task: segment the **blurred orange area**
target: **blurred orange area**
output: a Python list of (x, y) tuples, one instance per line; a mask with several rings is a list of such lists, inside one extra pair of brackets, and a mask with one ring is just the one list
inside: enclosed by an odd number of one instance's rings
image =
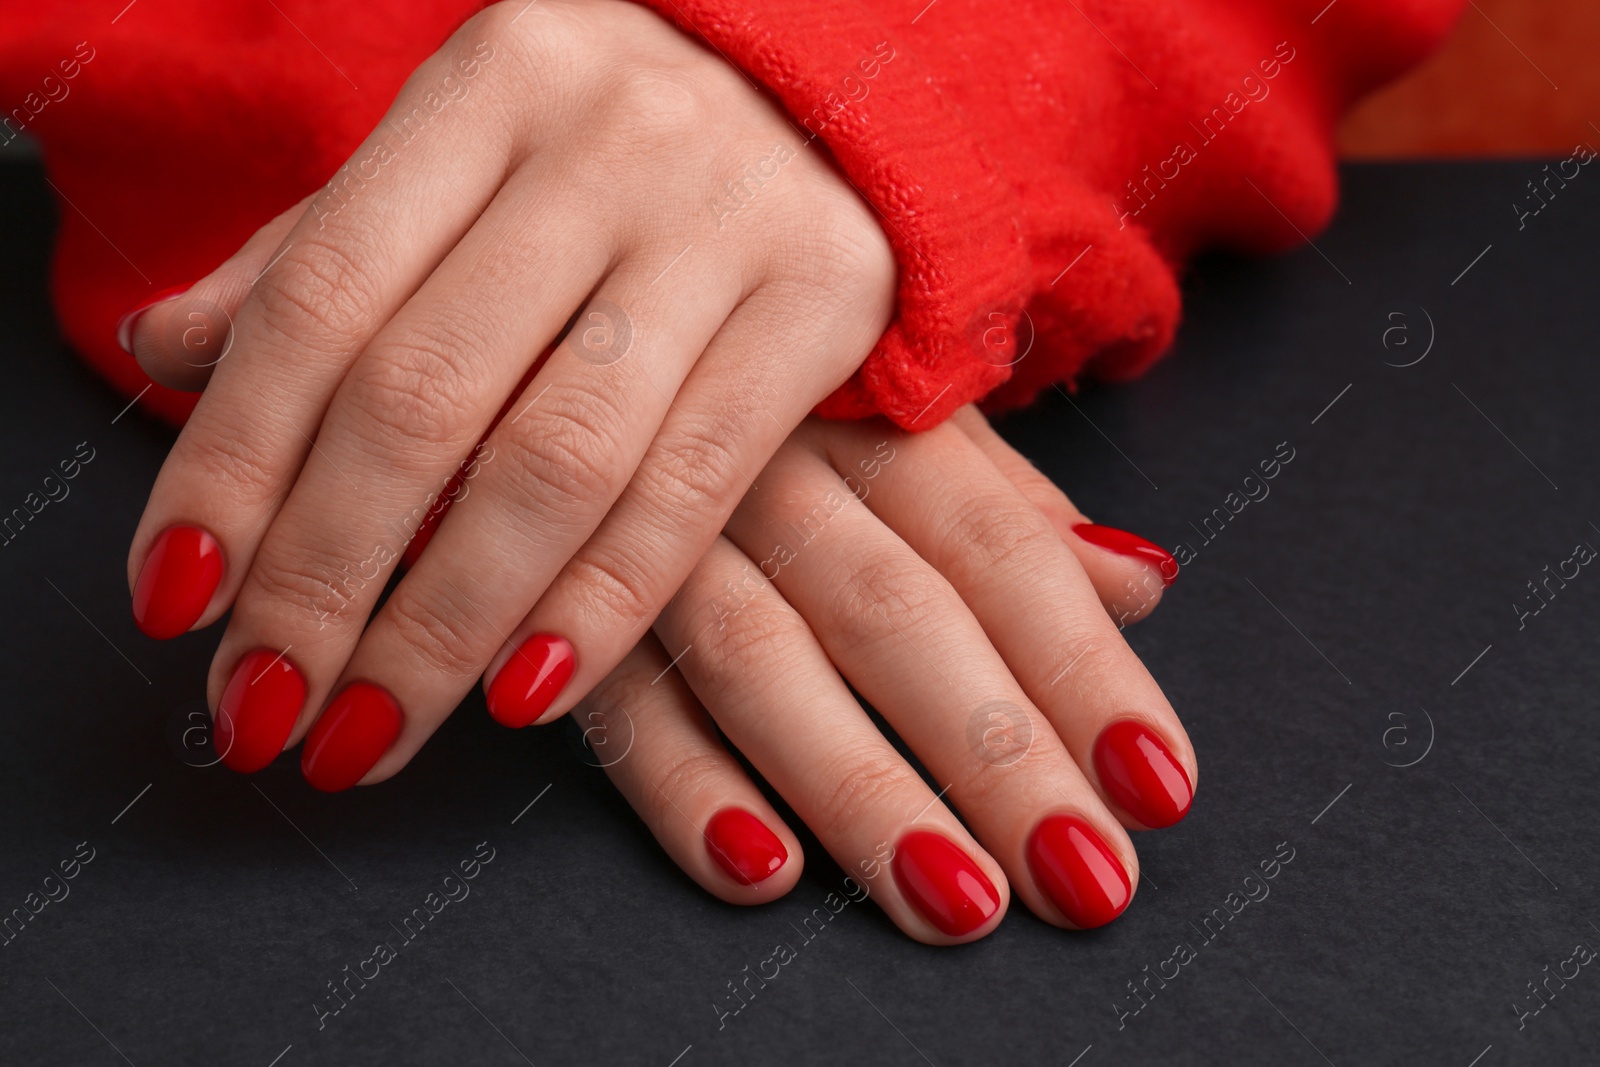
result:
[(1595, 0), (1471, 0), (1445, 46), (1421, 67), (1360, 103), (1339, 130), (1339, 149), (1346, 158), (1387, 158), (1424, 156), (1567, 155), (1580, 140), (1600, 147), (1600, 3)]

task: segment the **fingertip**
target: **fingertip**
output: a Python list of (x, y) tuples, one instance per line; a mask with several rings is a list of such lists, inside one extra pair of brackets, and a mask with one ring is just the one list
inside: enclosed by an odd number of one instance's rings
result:
[(1072, 527), (1072, 533), (1085, 542), (1123, 557), (1135, 560), (1155, 572), (1164, 587), (1170, 587), (1176, 579), (1179, 569), (1177, 561), (1171, 553), (1151, 541), (1125, 530), (1096, 523), (1080, 522)]
[(195, 284), (191, 282), (185, 284), (169, 287), (147, 297), (140, 303), (118, 318), (115, 328), (115, 338), (120, 348), (129, 355), (135, 355), (134, 335), (136, 327), (142, 317), (149, 311), (161, 304), (181, 296)]
[(136, 625), (146, 636), (159, 640), (167, 640), (188, 632), (210, 613), (213, 598), (227, 571), (220, 543), (206, 530), (196, 525), (178, 524), (167, 528), (155, 538), (147, 550), (131, 588), (131, 610)]
[(340, 792), (359, 784), (372, 784), (386, 776), (373, 776), (372, 771), (399, 738), (405, 721), (400, 705), (388, 691), (371, 683), (358, 681), (350, 684), (337, 695), (309, 731), (302, 751), (301, 768), (303, 776), (310, 785), (323, 792)]
[(1139, 719), (1122, 718), (1104, 727), (1094, 743), (1093, 762), (1097, 776), (1107, 795), (1139, 824), (1148, 829), (1163, 829), (1181, 822), (1190, 811), (1195, 793), (1195, 774), (1174, 753), (1162, 736), (1153, 726)]
[(1147, 539), (1117, 528), (1080, 520), (1068, 525), (1051, 519), (1084, 569), (1105, 609), (1120, 628), (1149, 617), (1178, 576), (1179, 566), (1173, 555)]
[(755, 814), (743, 806), (731, 805), (714, 812), (700, 835), (705, 854), (711, 862), (707, 877), (696, 878), (703, 887), (726, 902), (746, 906), (767, 903), (786, 895), (798, 881), (804, 866), (803, 851), (793, 834), (781, 820)]
[(536, 633), (522, 641), (485, 687), (485, 700), (491, 716), (504, 727), (518, 728), (550, 721), (558, 716), (551, 714), (552, 705), (565, 689), (577, 668), (576, 652), (570, 641), (556, 634)]
[(1006, 879), (990, 856), (986, 865), (941, 831), (916, 828), (900, 836), (890, 866), (897, 889), (929, 929), (925, 931), (907, 929), (911, 936), (930, 944), (961, 944), (986, 936), (995, 929), (1005, 912), (1009, 897)]
[(1128, 865), (1106, 837), (1088, 819), (1074, 813), (1056, 813), (1041, 820), (1029, 837), (1026, 849), (1027, 865), (1036, 885), (1065, 921), (1066, 927), (1083, 930), (1104, 926), (1122, 915), (1132, 900), (1134, 881)]
[(124, 315), (118, 325), (118, 343), (134, 357), (148, 376), (161, 385), (184, 391), (204, 390), (216, 366), (230, 353), (233, 339), (233, 316), (242, 293), (228, 305), (213, 298), (218, 284), (209, 280), (167, 290)]

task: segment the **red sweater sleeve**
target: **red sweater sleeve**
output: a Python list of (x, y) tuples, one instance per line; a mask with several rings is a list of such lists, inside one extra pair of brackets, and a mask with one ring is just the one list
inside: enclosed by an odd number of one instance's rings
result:
[[(818, 409), (836, 418), (884, 414), (905, 428), (926, 429), (973, 399), (1020, 404), (1054, 382), (1136, 376), (1169, 346), (1179, 317), (1177, 270), (1201, 247), (1268, 251), (1293, 245), (1325, 224), (1335, 201), (1332, 125), (1354, 97), (1414, 63), (1442, 38), (1462, 0), (1016, 0), (1000, 8), (975, 0), (641, 0), (737, 65), (784, 104), (798, 129), (874, 205), (899, 261), (897, 317), (860, 371)], [(0, 17), (0, 101), (16, 103), (0, 121), (0, 157), (24, 127), (42, 139), (63, 218), (53, 280), (67, 338), (131, 396), (149, 383), (113, 341), (115, 318), (150, 292), (204, 274), (258, 226), (325, 180), (378, 120), (405, 76), (479, 5), (470, 0), (409, 0), (388, 4), (385, 20), (355, 0), (281, 0), (249, 15), (201, 0), (133, 6), (109, 23), (98, 0), (64, 0)], [(180, 420), (193, 400), (156, 387), (144, 402)]]
[(1440, 40), (1462, 5), (1459, 0), (1019, 0), (1002, 5), (975, 0), (642, 0), (727, 56), (775, 93), (808, 134), (824, 142), (844, 173), (877, 208), (900, 263), (898, 317), (862, 370), (821, 408), (835, 416), (887, 415), (905, 428), (926, 428), (967, 402), (986, 396), (999, 405), (1027, 402), (1041, 389), (1086, 373), (1110, 380), (1138, 375), (1170, 345), (1180, 312), (1176, 270), (1203, 246), (1267, 252), (1293, 245), (1324, 225), (1335, 203), (1332, 126), (1352, 99), (1415, 62)]

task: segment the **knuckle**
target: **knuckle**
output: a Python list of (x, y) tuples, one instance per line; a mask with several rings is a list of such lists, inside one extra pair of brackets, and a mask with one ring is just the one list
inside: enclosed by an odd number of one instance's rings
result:
[(415, 441), (437, 446), (453, 445), (475, 430), (473, 381), (477, 373), (468, 352), (483, 351), (483, 344), (470, 330), (444, 317), (408, 325), (405, 334), (367, 353), (353, 368), (349, 400), (365, 439), (388, 450), (406, 452)]
[(643, 467), (647, 498), (674, 520), (690, 515), (705, 516), (707, 521), (723, 514), (733, 502), (743, 475), (728, 443), (737, 436), (719, 427), (709, 431), (684, 429), (676, 432), (656, 449), (655, 454)]
[(348, 401), (357, 438), (392, 459), (414, 455), (413, 442), (442, 447), (456, 442), (466, 422), (467, 401), (459, 381), (436, 379), (417, 369), (417, 361), (407, 360), (378, 362), (365, 360), (352, 383)]
[(499, 40), (558, 40), (575, 48), (587, 42), (587, 30), (594, 20), (585, 16), (577, 5), (562, 3), (542, 3), (536, 18), (523, 18), (529, 13), (527, 0), (502, 0), (487, 7), (463, 25), (457, 36), (473, 38), (487, 36)]
[(953, 595), (945, 581), (919, 560), (910, 560), (897, 555), (868, 562), (850, 575), (833, 597), (829, 612), (831, 630), (845, 646), (875, 647), (887, 639), (898, 639), (901, 635), (912, 640), (937, 620), (952, 614), (943, 610)]
[(893, 297), (896, 268), (893, 250), (882, 228), (851, 190), (841, 187), (824, 194), (822, 210), (817, 210), (815, 205), (806, 213), (802, 255), (795, 260), (796, 269), (807, 272), (807, 280), (835, 294), (841, 294), (862, 304), (887, 306)]
[(289, 551), (267, 546), (257, 555), (247, 579), (247, 589), (239, 598), (241, 603), (264, 602), (291, 609), (292, 615), (315, 621), (314, 629), (321, 629), (330, 617), (337, 618), (354, 614), (347, 610), (360, 603), (369, 581), (342, 556), (308, 544), (296, 544)]
[(642, 68), (631, 69), (622, 77), (612, 96), (616, 116), (625, 116), (630, 142), (667, 148), (680, 147), (685, 140), (704, 138), (712, 117), (706, 95), (698, 80), (687, 70), (656, 63)]
[(767, 685), (781, 685), (787, 673), (810, 661), (805, 643), (812, 638), (803, 621), (752, 567), (701, 567), (694, 571), (673, 600), (670, 621), (677, 632), (689, 631), (690, 654), (684, 658), (684, 669), (693, 676), (696, 690), (710, 707), (759, 696)]
[(697, 674), (712, 695), (727, 695), (736, 689), (741, 696), (750, 697), (769, 685), (776, 685), (786, 674), (782, 665), (802, 662), (799, 647), (800, 630), (797, 618), (771, 597), (757, 596), (714, 619), (713, 624), (697, 643), (695, 651)]
[(406, 592), (402, 587), (389, 602), (384, 614), (403, 647), (416, 661), (413, 666), (423, 672), (471, 681), (480, 675), (487, 658), (473, 623), (473, 609), (456, 593), (441, 589), (432, 589), (428, 593)]
[(579, 599), (579, 610), (604, 629), (632, 628), (652, 621), (665, 600), (665, 594), (648, 568), (640, 558), (619, 548), (589, 543), (568, 562), (569, 595)]
[(950, 520), (948, 540), (951, 551), (949, 558), (952, 563), (969, 567), (978, 575), (990, 568), (1041, 558), (1053, 545), (1062, 547), (1059, 537), (1028, 513), (1024, 506), (1008, 493), (980, 492), (958, 502)]
[(507, 62), (516, 68), (517, 83), (528, 88), (527, 99), (550, 102), (553, 95), (569, 99), (574, 86), (586, 80), (582, 75), (597, 63), (603, 44), (595, 15), (587, 6), (543, 0), (532, 6), (525, 0), (504, 0), (486, 8), (464, 24), (453, 40), (461, 45), (487, 43), (495, 48), (496, 63), (502, 46), (509, 52)]
[(665, 825), (670, 819), (680, 818), (686, 799), (702, 793), (722, 793), (728, 770), (725, 758), (709, 749), (684, 747), (675, 749), (653, 770), (648, 797), (652, 825)]
[(376, 321), (379, 298), (357, 256), (345, 246), (358, 238), (341, 232), (338, 243), (309, 236), (298, 239), (252, 288), (251, 295), (258, 303), (266, 329), (282, 342), (332, 353), (359, 347)]
[(509, 488), (524, 502), (537, 502), (542, 514), (589, 514), (597, 505), (611, 502), (621, 491), (629, 474), (618, 467), (611, 444), (622, 437), (621, 414), (610, 400), (579, 387), (553, 384), (539, 405), (539, 417), (528, 419), (517, 432), (507, 434), (508, 461), (500, 471), (517, 482)]
[(275, 470), (264, 447), (254, 441), (250, 435), (236, 428), (184, 435), (181, 455), (184, 466), (216, 495), (235, 507), (254, 513), (269, 508), (280, 500), (288, 488)]
[(882, 228), (863, 205), (852, 200), (848, 209), (839, 213), (828, 236), (836, 259), (866, 292), (882, 292), (887, 295), (892, 288), (896, 266), (892, 247)]
[(652, 708), (663, 706), (662, 698), (675, 692), (670, 688), (663, 690), (652, 685), (661, 672), (659, 664), (655, 659), (642, 657), (637, 648), (614, 669), (590, 689), (572, 710), (573, 717), (597, 721), (604, 727), (608, 727), (613, 719), (624, 720), (632, 717), (630, 710), (647, 715)]
[(905, 799), (912, 786), (912, 775), (909, 767), (890, 751), (875, 752), (869, 754), (849, 753), (828, 762), (821, 768), (816, 780), (822, 783), (836, 783), (835, 787), (818, 796), (815, 807), (817, 818), (807, 820), (822, 838), (843, 837), (859, 832), (860, 826), (882, 824), (882, 812), (887, 810), (899, 815), (897, 807), (905, 807)]
[[(1018, 759), (1007, 761), (987, 761), (980, 758), (955, 760), (942, 779), (949, 783), (949, 796), (956, 800), (958, 808), (965, 810), (1014, 811), (1032, 783), (1043, 777), (1057, 776), (1058, 769), (1052, 766), (1045, 770), (1039, 753), (1031, 743)], [(1040, 715), (1030, 711), (1029, 737), (1038, 739), (1050, 728)], [(1027, 816), (1018, 811), (1019, 822)]]
[(1054, 687), (1086, 699), (1098, 695), (1125, 691), (1128, 687), (1128, 658), (1132, 653), (1114, 629), (1107, 632), (1103, 623), (1105, 616), (1101, 612), (1099, 629), (1085, 627), (1085, 632), (1069, 632), (1062, 637), (1058, 665), (1054, 665), (1050, 677), (1057, 679)]
[(512, 28), (521, 20), (517, 17), (526, 7), (526, 0), (501, 0), (501, 2), (490, 4), (463, 24), (455, 37), (464, 39), (485, 36), (503, 39), (518, 32)]

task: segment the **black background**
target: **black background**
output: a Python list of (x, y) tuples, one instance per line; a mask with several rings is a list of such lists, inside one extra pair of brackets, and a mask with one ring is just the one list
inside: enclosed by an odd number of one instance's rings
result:
[[(1598, 546), (1595, 274), (1600, 208), (1587, 171), (1520, 232), (1512, 208), (1540, 163), (1348, 168), (1341, 217), (1316, 245), (1274, 262), (1210, 259), (1193, 272), (1179, 351), (1137, 384), (1047, 400), (1003, 429), (1095, 519), (1199, 550), (1158, 612), (1130, 638), (1185, 720), (1203, 768), (1196, 804), (1180, 827), (1137, 838), (1146, 877), (1127, 915), (1103, 931), (1068, 935), (1014, 908), (994, 936), (962, 949), (928, 949), (901, 936), (870, 904), (851, 905), (806, 944), (791, 927), (843, 884), (841, 873), (808, 838), (810, 865), (792, 896), (759, 910), (722, 905), (677, 872), (563, 727), (512, 733), (493, 726), (476, 694), (397, 780), (332, 798), (310, 791), (291, 756), (250, 780), (183, 754), (217, 629), (157, 645), (136, 633), (126, 604), (125, 549), (171, 434), (115, 396), (65, 350), (49, 317), (44, 282), (53, 209), (34, 165), (0, 168), (0, 283), (5, 393), (0, 435), (0, 512), (9, 512), (85, 440), (96, 458), (0, 555), (6, 653), (0, 667), (0, 913), (16, 907), (85, 840), (95, 858), (0, 954), (0, 1062), (74, 1064), (621, 1063), (1143, 1064), (1148, 1063), (1596, 1063), (1600, 963), (1586, 967), (1519, 1031), (1517, 998), (1582, 943), (1599, 950), (1593, 717), (1600, 580), (1588, 567), (1520, 630), (1513, 604), (1583, 540)], [(484, 840), (496, 851), (470, 889), (320, 1031), (313, 1003), (346, 964), (354, 965)], [(1285, 841), (1295, 858), (1211, 943), (1201, 943), (1196, 924)], [(1193, 530), (1283, 441), (1296, 458), (1208, 544)], [(714, 1004), (782, 940), (800, 956), (720, 1030)], [(1115, 1001), (1185, 940), (1199, 957), (1120, 1028)]]

